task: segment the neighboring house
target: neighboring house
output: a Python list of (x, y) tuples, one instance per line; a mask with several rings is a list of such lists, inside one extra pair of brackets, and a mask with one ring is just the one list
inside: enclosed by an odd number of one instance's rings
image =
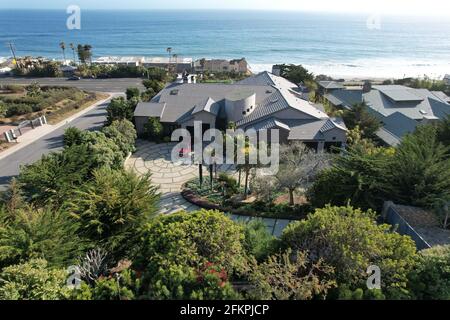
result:
[(448, 74), (443, 78), (443, 82), (444, 81), (446, 85), (450, 86), (450, 74)]
[(257, 131), (263, 129), (280, 129), (280, 142), (285, 143), (295, 140), (301, 141), (310, 146), (319, 150), (327, 149), (333, 146), (343, 146), (346, 141), (346, 127), (341, 119), (331, 118), (319, 107), (301, 98), (301, 94), (296, 91), (297, 86), (286, 79), (264, 72), (233, 84), (207, 84), (203, 83), (195, 84), (170, 84), (149, 102), (141, 102), (137, 105), (134, 116), (138, 134), (144, 133), (144, 126), (150, 116), (159, 118), (164, 127), (165, 134), (169, 134), (175, 129), (181, 127), (193, 131), (194, 121), (202, 121), (204, 131), (210, 128), (218, 128), (230, 122), (235, 123), (238, 129), (253, 129)]
[(351, 109), (354, 105), (362, 102), (362, 98), (363, 92), (359, 89), (337, 89), (323, 95), (323, 96), (329, 104), (336, 108), (343, 109)]
[(441, 100), (446, 102), (450, 104), (450, 97), (443, 92), (441, 91), (433, 91), (431, 92)]
[(142, 62), (142, 58), (140, 57), (131, 57), (123, 56), (125, 57), (112, 56), (108, 56), (106, 57), (100, 57), (92, 61), (93, 64), (104, 65), (113, 65), (134, 66), (139, 66)]
[(170, 65), (172, 69), (175, 65), (176, 72), (192, 71), (193, 62), (193, 58), (173, 57), (133, 57), (135, 56), (125, 57), (112, 56), (108, 57), (100, 57), (92, 61), (93, 64), (106, 65), (116, 65), (133, 66), (156, 67), (168, 69)]
[(382, 85), (373, 87), (368, 93), (363, 93), (363, 99), (373, 114), (383, 123), (383, 128), (376, 134), (387, 144), (393, 146), (397, 145), (403, 136), (414, 131), (419, 124), (436, 121), (445, 117), (450, 113), (450, 105), (445, 101), (441, 99), (427, 89), (414, 89), (399, 85)]
[(220, 59), (200, 59), (194, 62), (194, 67), (196, 72), (233, 72), (238, 73), (249, 74), (250, 70), (247, 62), (245, 58), (228, 60)]
[(383, 126), (376, 134), (385, 144), (392, 146), (399, 144), (401, 139), (405, 134), (413, 132), (419, 124), (435, 121), (442, 119), (450, 113), (450, 105), (448, 102), (448, 97), (442, 92), (432, 92), (426, 89), (415, 89), (399, 85), (377, 85), (366, 87), (362, 90), (338, 89), (334, 89), (323, 96), (330, 104), (336, 107), (344, 109), (350, 109), (355, 104), (365, 102), (370, 112), (379, 119)]
[(393, 226), (399, 234), (410, 236), (416, 244), (418, 250), (428, 249), (434, 246), (445, 245), (450, 245), (450, 230), (444, 229), (439, 219), (435, 213), (430, 210), (417, 207), (394, 204), (393, 202), (388, 201), (384, 203), (382, 216), (385, 221)]
[(341, 90), (346, 88), (341, 84), (337, 82), (333, 81), (319, 81), (318, 84), (318, 92), (320, 96), (324, 96), (325, 94), (330, 93), (336, 90)]
[(186, 71), (190, 73), (193, 69), (193, 58), (188, 58), (176, 56), (177, 57), (143, 57), (141, 65), (145, 67), (157, 67), (166, 69), (170, 66), (173, 71), (173, 68), (176, 72), (181, 73)]

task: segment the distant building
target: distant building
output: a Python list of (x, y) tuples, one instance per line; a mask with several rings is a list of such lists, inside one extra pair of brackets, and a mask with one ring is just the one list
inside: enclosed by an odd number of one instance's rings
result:
[(8, 67), (2, 67), (4, 68), (0, 68), (0, 76), (4, 76), (11, 75), (12, 73), (12, 68)]
[(444, 81), (446, 85), (450, 86), (450, 74), (449, 74), (445, 75), (445, 76), (443, 80)]
[(233, 84), (190, 83), (173, 83), (162, 90), (149, 102), (140, 102), (137, 106), (134, 114), (134, 118), (138, 134), (142, 134), (149, 117), (155, 117), (159, 118), (164, 127), (165, 134), (169, 134), (176, 128), (186, 128), (192, 132), (194, 121), (202, 121), (204, 130), (216, 127), (220, 128), (220, 124), (233, 122), (237, 129), (253, 129), (257, 131), (264, 129), (279, 129), (281, 143), (292, 141), (301, 141), (313, 148), (320, 150), (343, 146), (346, 142), (347, 130), (341, 118), (331, 118), (318, 106), (301, 98), (296, 85), (283, 78), (264, 72)]
[(220, 59), (202, 59), (196, 60), (194, 64), (194, 68), (196, 72), (233, 72), (238, 73), (249, 74), (250, 70), (247, 62), (245, 58), (228, 60)]
[(414, 131), (419, 124), (436, 121), (445, 117), (450, 114), (450, 105), (448, 102), (448, 98), (443, 92), (432, 92), (426, 89), (415, 89), (400, 85), (376, 85), (374, 86), (366, 86), (361, 90), (338, 89), (333, 86), (323, 96), (329, 103), (336, 107), (343, 109), (351, 109), (354, 104), (365, 102), (368, 107), (368, 111), (378, 118), (383, 126), (376, 134), (385, 144), (392, 146), (399, 144), (403, 136)]
[(141, 64), (145, 67), (158, 67), (167, 69), (169, 67), (179, 73), (183, 73), (184, 71), (191, 72), (193, 68), (193, 58), (175, 57), (144, 57)]
[(108, 65), (118, 65), (133, 66), (156, 67), (168, 69), (169, 67), (180, 73), (185, 71), (192, 72), (193, 62), (193, 58), (173, 57), (132, 57), (134, 56), (126, 57), (122, 57), (113, 56), (109, 57), (100, 57), (92, 61), (93, 64)]
[(93, 64), (106, 65), (116, 65), (133, 66), (137, 66), (141, 65), (143, 58), (141, 57), (131, 57), (123, 56), (125, 57), (111, 56), (107, 56), (105, 57), (100, 57), (92, 61)]

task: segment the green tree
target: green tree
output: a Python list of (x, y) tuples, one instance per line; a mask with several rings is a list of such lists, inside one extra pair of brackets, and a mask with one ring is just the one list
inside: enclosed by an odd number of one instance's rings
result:
[(68, 298), (70, 294), (70, 290), (66, 284), (68, 274), (65, 270), (49, 268), (47, 262), (42, 259), (33, 259), (28, 262), (22, 264), (9, 266), (3, 269), (0, 274), (0, 300), (63, 300)]
[(160, 92), (165, 87), (165, 83), (164, 82), (159, 80), (152, 79), (150, 80), (143, 80), (143, 84), (146, 88), (147, 90), (151, 90), (156, 93)]
[(125, 119), (121, 120), (116, 120), (112, 122), (109, 126), (103, 128), (102, 131), (106, 137), (112, 140), (119, 148), (122, 152), (125, 157), (130, 153), (135, 152), (135, 143), (137, 136), (137, 134), (133, 124), (129, 121)]
[(91, 172), (98, 165), (92, 155), (88, 145), (81, 145), (74, 145), (66, 149), (62, 152), (46, 155), (33, 164), (22, 167), (18, 179), (26, 199), (39, 206), (43, 206), (50, 204), (57, 206), (61, 204), (72, 195), (74, 186), (80, 186), (91, 176)]
[(126, 100), (122, 97), (118, 97), (111, 100), (106, 110), (107, 112), (107, 125), (111, 124), (113, 121), (126, 119), (127, 120), (132, 121), (135, 107), (131, 102)]
[(416, 250), (415, 245), (411, 238), (394, 232), (389, 232), (391, 227), (387, 225), (378, 225), (375, 221), (375, 214), (371, 211), (366, 212), (350, 207), (329, 207), (318, 209), (305, 220), (290, 224), (284, 231), (281, 238), (282, 247), (308, 252), (310, 260), (317, 263), (321, 258), (325, 264), (334, 268), (336, 281), (339, 287), (344, 286), (349, 287), (353, 290), (360, 288), (366, 288), (367, 268), (372, 265), (378, 266), (382, 271), (382, 291), (387, 297), (394, 298), (408, 297), (407, 285), (409, 274), (415, 266), (416, 258)]
[(439, 142), (437, 138), (436, 128), (433, 126), (419, 126), (416, 131), (412, 134), (405, 136), (396, 151), (389, 168), (389, 180), (392, 187), (392, 195), (395, 201), (411, 205), (424, 206), (430, 206), (438, 199), (450, 199), (450, 147), (446, 147)]
[(95, 167), (98, 168), (103, 166), (107, 166), (111, 168), (120, 168), (123, 166), (124, 158), (123, 152), (113, 139), (108, 138), (103, 132), (97, 131), (83, 131), (82, 137), (83, 141), (83, 145), (87, 146), (90, 153), (90, 160), (94, 162)]
[(316, 207), (320, 208), (327, 204), (338, 205), (345, 205), (349, 203), (356, 207), (367, 209), (377, 209), (381, 208), (389, 192), (388, 186), (389, 182), (388, 170), (389, 160), (393, 153), (391, 149), (377, 148), (369, 151), (358, 146), (351, 146), (348, 150), (336, 156), (332, 161), (331, 168), (325, 170), (320, 173), (312, 186), (307, 192), (309, 201)]
[(75, 127), (68, 127), (64, 132), (63, 140), (66, 147), (69, 147), (73, 145), (79, 145), (83, 143), (83, 131)]
[(163, 134), (163, 126), (160, 121), (159, 118), (153, 117), (148, 118), (148, 122), (144, 125), (145, 133), (150, 140), (154, 141), (158, 141), (162, 138)]
[(309, 82), (313, 82), (314, 80), (314, 75), (301, 65), (295, 65), (291, 64), (287, 65), (285, 64), (281, 64), (283, 65), (278, 65), (276, 66), (280, 68), (280, 75), (290, 81), (296, 84), (304, 83)]
[(362, 137), (368, 139), (372, 139), (376, 138), (376, 133), (380, 128), (382, 126), (380, 121), (373, 115), (369, 113), (367, 105), (364, 103), (359, 103), (352, 106), (351, 110), (346, 110), (343, 114), (343, 119), (346, 125), (349, 129), (353, 129), (358, 126), (361, 131)]
[(84, 185), (78, 190), (74, 190), (70, 199), (65, 204), (65, 208), (80, 224), (79, 234), (96, 244), (108, 248), (112, 256), (118, 260), (127, 256), (131, 257), (139, 245), (141, 235), (140, 231), (144, 226), (156, 214), (158, 198), (155, 187), (151, 186), (150, 176), (138, 177), (135, 173), (122, 170), (112, 170), (106, 166), (94, 171), (92, 180)]
[(134, 87), (131, 87), (126, 89), (126, 98), (127, 100), (131, 100), (131, 99), (135, 98), (139, 99), (140, 97), (140, 92), (138, 88)]
[(5, 208), (0, 208), (0, 269), (5, 266), (19, 263), (34, 258), (43, 258), (52, 266), (67, 266), (74, 262), (83, 249), (83, 241), (77, 236), (78, 226), (65, 212), (60, 210), (47, 208), (39, 209), (28, 206), (10, 211)]
[(450, 113), (447, 117), (441, 120), (437, 123), (437, 137), (438, 141), (439, 141), (447, 147), (450, 147)]

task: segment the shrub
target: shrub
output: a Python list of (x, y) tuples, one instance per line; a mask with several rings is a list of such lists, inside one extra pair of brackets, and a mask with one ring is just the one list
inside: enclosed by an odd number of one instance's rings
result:
[(310, 263), (307, 254), (302, 252), (296, 252), (294, 255), (290, 249), (285, 252), (277, 255), (271, 256), (265, 262), (255, 266), (250, 274), (250, 280), (251, 288), (248, 293), (249, 299), (264, 300), (310, 300), (316, 298), (325, 298), (329, 289), (335, 287), (335, 282), (327, 279), (332, 279), (333, 269), (325, 265), (321, 261), (314, 263)]
[(416, 299), (435, 300), (450, 300), (450, 246), (438, 246), (430, 249), (424, 250), (419, 253), (420, 258), (417, 268), (412, 273), (410, 280), (410, 285)]
[(12, 93), (22, 93), (26, 90), (24, 86), (20, 85), (9, 84), (4, 86), (4, 89)]
[(0, 101), (0, 117), (5, 117), (7, 112), (7, 108), (4, 102)]
[(84, 244), (78, 236), (78, 224), (73, 221), (66, 213), (60, 210), (47, 208), (39, 209), (28, 206), (11, 211), (7, 211), (6, 208), (0, 208), (0, 269), (5, 266), (22, 262), (32, 258), (44, 258), (51, 266), (67, 266), (74, 262), (78, 255), (83, 249)]
[(163, 135), (163, 126), (160, 121), (159, 118), (154, 117), (150, 117), (147, 122), (144, 126), (145, 133), (148, 138), (148, 139), (159, 142)]
[(392, 298), (404, 297), (408, 295), (407, 288), (407, 277), (410, 271), (414, 268), (416, 259), (416, 251), (414, 242), (409, 237), (389, 232), (391, 226), (385, 225), (379, 225), (374, 221), (375, 214), (370, 211), (366, 212), (350, 207), (328, 207), (316, 210), (314, 214), (310, 214), (307, 220), (296, 222), (289, 225), (284, 231), (281, 238), (282, 247), (308, 252), (311, 260), (316, 261), (323, 259), (324, 263), (335, 269), (335, 275), (338, 286), (347, 285), (350, 289), (365, 288), (367, 277), (366, 270), (371, 265), (377, 265), (382, 271), (382, 286), (383, 294)]
[(122, 152), (125, 157), (130, 153), (135, 152), (135, 141), (137, 137), (136, 131), (133, 124), (129, 121), (125, 119), (121, 120), (116, 120), (112, 122), (109, 126), (103, 128), (102, 131), (106, 137), (110, 138), (119, 148)]
[(126, 91), (126, 96), (127, 100), (130, 100), (134, 98), (139, 98), (140, 96), (140, 92), (138, 88), (133, 87), (131, 88), (127, 88)]
[(23, 115), (34, 112), (33, 111), (32, 106), (25, 104), (11, 104), (13, 105), (9, 105), (6, 112), (6, 117), (10, 117)]
[(34, 259), (20, 265), (14, 265), (4, 268), (0, 274), (0, 300), (56, 300), (67, 299), (70, 294), (70, 290), (66, 284), (67, 276), (67, 272), (64, 270), (49, 268), (46, 261), (42, 259)]
[(126, 101), (123, 97), (119, 97), (111, 100), (111, 101), (107, 108), (107, 125), (111, 124), (114, 120), (121, 120), (125, 119), (131, 121), (133, 120), (133, 115), (135, 107), (135, 104), (130, 101)]
[(156, 194), (156, 189), (151, 184), (149, 176), (139, 177), (135, 174), (124, 170), (114, 170), (104, 167), (94, 171), (92, 180), (84, 185), (78, 190), (74, 190), (70, 199), (65, 205), (66, 210), (80, 223), (79, 233), (97, 245), (107, 247), (112, 256), (118, 260), (127, 256), (131, 257), (139, 245), (141, 235), (140, 231), (156, 212), (158, 198)]
[[(156, 298), (175, 299), (182, 297), (195, 299), (209, 297), (213, 298), (218, 294), (228, 296), (232, 295), (225, 279), (222, 287), (216, 278), (203, 280), (197, 283), (195, 279), (201, 271), (213, 266), (217, 272), (225, 272), (228, 277), (245, 272), (247, 267), (247, 259), (242, 243), (244, 237), (243, 228), (219, 212), (202, 210), (191, 213), (182, 212), (167, 216), (160, 216), (149, 223), (145, 231), (143, 248), (140, 253), (140, 258), (136, 260), (136, 266), (145, 270), (142, 289), (145, 294), (152, 295), (157, 294)], [(223, 293), (217, 285), (227, 292)], [(203, 292), (200, 297), (199, 290)]]
[(248, 222), (244, 225), (244, 229), (245, 237), (244, 246), (246, 250), (249, 254), (254, 256), (258, 261), (262, 261), (273, 251), (275, 244), (275, 238), (268, 232), (267, 227), (263, 220), (255, 219)]

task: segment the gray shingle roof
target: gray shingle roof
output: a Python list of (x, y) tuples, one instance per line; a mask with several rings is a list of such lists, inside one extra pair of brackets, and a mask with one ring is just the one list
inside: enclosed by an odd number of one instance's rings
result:
[(277, 128), (284, 129), (290, 131), (290, 127), (286, 123), (281, 120), (271, 117), (273, 118), (266, 119), (251, 126), (246, 128), (247, 129), (253, 129), (257, 131), (266, 129), (265, 130)]
[(134, 112), (134, 116), (143, 117), (161, 117), (161, 115), (164, 109), (165, 105), (165, 103), (145, 102), (139, 102)]
[(194, 114), (204, 111), (205, 112), (211, 113), (217, 116), (219, 113), (220, 109), (220, 105), (215, 101), (212, 98), (208, 97), (203, 101), (195, 106), (191, 113)]
[(341, 89), (346, 88), (343, 85), (334, 81), (319, 81), (318, 83), (321, 87), (329, 90), (330, 89)]
[[(370, 92), (362, 94), (365, 101), (369, 107), (380, 113), (384, 118), (394, 113), (399, 112), (412, 119), (418, 120), (427, 119), (435, 119), (440, 118), (434, 113), (437, 112), (441, 114), (446, 112), (450, 113), (450, 106), (442, 101), (432, 93), (426, 89), (414, 89), (402, 86), (388, 86), (374, 86)], [(393, 102), (392, 98), (400, 99)], [(406, 100), (408, 96), (412, 100)]]
[(346, 108), (350, 108), (354, 105), (362, 102), (363, 101), (363, 97), (362, 90), (352, 90), (342, 89), (340, 90), (335, 90), (331, 92), (324, 95), (325, 98), (330, 101), (333, 105), (338, 106), (340, 106)]

